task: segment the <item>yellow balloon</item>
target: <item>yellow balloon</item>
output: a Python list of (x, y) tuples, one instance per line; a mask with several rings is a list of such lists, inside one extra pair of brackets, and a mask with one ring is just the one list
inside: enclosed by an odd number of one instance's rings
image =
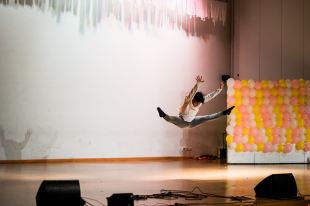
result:
[(293, 89), (292, 92), (292, 96), (296, 97), (297, 96), (299, 95), (299, 91), (297, 89)]
[(249, 132), (249, 128), (243, 128), (242, 134), (245, 136), (248, 136)]
[(248, 80), (242, 80), (241, 83), (242, 87), (248, 87)]
[(272, 135), (268, 135), (267, 138), (268, 142), (272, 143), (273, 139)]
[(262, 83), (262, 87), (265, 88), (269, 87), (268, 86), (268, 81), (264, 80), (260, 83)]
[(259, 128), (263, 128), (264, 126), (265, 125), (261, 122), (257, 122), (257, 127)]
[(293, 106), (293, 111), (296, 113), (300, 112), (299, 111), (299, 106), (295, 106), (297, 105)]
[(304, 148), (304, 142), (298, 142), (295, 147), (296, 147), (297, 150), (303, 150)]
[(250, 144), (254, 144), (255, 142), (255, 137), (251, 136), (250, 135), (248, 141)]
[(280, 112), (280, 107), (278, 106), (274, 106), (274, 113), (279, 114)]
[(276, 88), (272, 88), (271, 91), (271, 95), (273, 96), (277, 96), (278, 93)]
[(286, 87), (286, 85), (285, 80), (279, 80), (279, 83), (280, 87)]
[(304, 121), (301, 119), (299, 119), (297, 123), (298, 125), (298, 127), (303, 127), (304, 125)]
[(272, 129), (271, 128), (267, 128), (266, 131), (267, 136), (271, 136), (272, 134)]
[(243, 144), (239, 144), (241, 143), (237, 144), (235, 151), (238, 152), (243, 152), (244, 151), (244, 147)]
[(298, 101), (300, 105), (304, 105), (306, 102), (305, 97), (300, 96), (298, 99)]
[(258, 99), (263, 97), (263, 91), (259, 89), (259, 90), (256, 91), (256, 96)]
[(235, 98), (241, 98), (242, 95), (240, 90), (235, 90)]
[(292, 130), (293, 129), (289, 128), (285, 131), (287, 132), (285, 133), (287, 137), (293, 136), (292, 135)]
[(226, 139), (227, 144), (229, 144), (233, 142), (233, 136), (232, 135), (228, 135), (227, 134)]
[(259, 143), (258, 145), (257, 143), (257, 151), (262, 151), (260, 152), (264, 151), (264, 144), (263, 143)]
[(242, 103), (242, 99), (240, 98), (236, 98), (235, 105), (236, 106), (240, 106)]
[(278, 95), (276, 102), (278, 105), (284, 104), (283, 103), (283, 97), (279, 96)]
[(283, 153), (284, 151), (284, 146), (285, 145), (281, 144), (279, 145), (278, 146), (278, 152)]

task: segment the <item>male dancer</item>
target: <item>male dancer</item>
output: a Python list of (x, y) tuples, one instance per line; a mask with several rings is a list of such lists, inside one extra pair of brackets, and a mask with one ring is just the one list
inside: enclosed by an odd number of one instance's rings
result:
[(196, 116), (199, 110), (203, 103), (205, 103), (209, 101), (218, 95), (222, 90), (224, 86), (224, 82), (221, 82), (221, 87), (218, 89), (206, 95), (201, 92), (197, 92), (199, 84), (205, 82), (199, 74), (196, 78), (196, 84), (187, 96), (185, 97), (184, 102), (179, 109), (179, 116), (170, 116), (163, 112), (160, 107), (156, 107), (160, 117), (162, 117), (167, 121), (181, 128), (185, 128), (187, 127), (192, 128), (210, 120), (216, 119), (224, 115), (229, 115), (235, 106), (233, 106), (226, 110), (209, 115), (200, 116)]

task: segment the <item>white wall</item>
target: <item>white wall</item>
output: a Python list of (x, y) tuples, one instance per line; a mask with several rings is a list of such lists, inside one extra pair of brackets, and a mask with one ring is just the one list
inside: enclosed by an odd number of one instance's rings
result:
[[(167, 123), (158, 117), (156, 107), (161, 106), (168, 114), (177, 114), (177, 109), (184, 96), (193, 86), (195, 75), (202, 74), (206, 80), (206, 84), (201, 89), (206, 92), (216, 89), (219, 85), (220, 75), (230, 73), (230, 53), (229, 20), (219, 32), (209, 35), (207, 39), (187, 35), (183, 30), (163, 28), (153, 30), (126, 30), (119, 21), (112, 18), (104, 19), (95, 27), (90, 27), (80, 33), (79, 26), (79, 18), (69, 13), (58, 14), (48, 10), (43, 11), (33, 6), (0, 5), (0, 130), (2, 130), (0, 146), (0, 160), (15, 159), (92, 158), (165, 156), (181, 156), (180, 147), (193, 147), (193, 155), (215, 154), (217, 147), (221, 145), (223, 132), (226, 126), (226, 118), (205, 124), (195, 129), (183, 130)], [(219, 111), (226, 107), (226, 97), (224, 93), (201, 109), (201, 114)], [(28, 128), (32, 131), (29, 139), (25, 138)]]
[(241, 79), (267, 80), (288, 79), (294, 79), (299, 78), (310, 79), (310, 2), (307, 0), (235, 0), (234, 3), (234, 68), (234, 77)]

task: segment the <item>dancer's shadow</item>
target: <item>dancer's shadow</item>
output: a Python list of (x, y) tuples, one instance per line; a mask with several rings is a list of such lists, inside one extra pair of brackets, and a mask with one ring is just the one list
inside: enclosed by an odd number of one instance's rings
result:
[(4, 130), (1, 125), (0, 128), (0, 140), (1, 144), (4, 149), (4, 152), (7, 160), (21, 160), (22, 158), (22, 151), (25, 147), (29, 141), (32, 133), (31, 129), (29, 129), (26, 131), (24, 140), (22, 142), (18, 142), (11, 139), (6, 139)]

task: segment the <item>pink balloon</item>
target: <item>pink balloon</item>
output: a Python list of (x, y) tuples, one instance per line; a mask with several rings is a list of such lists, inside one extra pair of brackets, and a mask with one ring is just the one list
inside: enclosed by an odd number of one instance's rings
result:
[(264, 151), (265, 153), (272, 152), (273, 149), (272, 144), (268, 143), (267, 142), (264, 146)]
[(237, 126), (236, 128), (235, 126), (234, 135), (238, 136), (241, 136), (242, 134), (242, 127), (241, 126)]
[(305, 114), (306, 112), (306, 106), (302, 105), (300, 107), (299, 105), (299, 110), (301, 114)]
[(307, 119), (305, 122), (305, 126), (308, 127), (310, 127), (310, 119)]
[(258, 129), (254, 127), (250, 128), (250, 132), (249, 130), (250, 135), (256, 137), (258, 134)]
[(293, 80), (291, 83), (293, 88), (295, 89), (299, 88), (299, 81), (297, 80)]
[(299, 136), (300, 134), (300, 129), (298, 128), (293, 128), (292, 134), (294, 135), (292, 136), (296, 135), (294, 136)]
[(251, 126), (251, 122), (248, 120), (247, 120), (243, 122), (244, 127), (246, 128), (250, 128)]
[(284, 153), (288, 153), (292, 151), (292, 145), (290, 144), (286, 144), (284, 147)]
[(280, 111), (283, 113), (288, 111), (288, 109), (287, 105), (281, 105), (280, 107)]
[(245, 105), (239, 105), (241, 106), (237, 107), (240, 112), (243, 113), (247, 111), (247, 109)]
[(308, 142), (304, 144), (304, 151), (306, 152), (310, 151), (310, 142)]
[(268, 118), (265, 122), (265, 127), (270, 128), (272, 127), (272, 121), (269, 119)]
[(235, 104), (235, 98), (232, 96), (228, 96), (227, 98), (227, 102), (230, 106), (231, 105)]
[(274, 136), (272, 142), (274, 144), (279, 144), (280, 142), (280, 137), (278, 136)]
[(235, 135), (234, 138), (234, 142), (238, 143), (242, 143), (242, 139), (241, 135)]
[(242, 96), (244, 97), (248, 97), (250, 92), (249, 88), (242, 88), (241, 93), (242, 91)]
[(300, 137), (297, 135), (293, 135), (292, 139), (292, 143), (296, 144), (297, 143), (300, 141)]
[(306, 94), (306, 89), (303, 87), (302, 86), (299, 90), (300, 94), (303, 96), (307, 95)]
[(284, 120), (282, 126), (284, 128), (289, 128), (291, 126), (291, 122), (286, 120)]
[(255, 82), (255, 89), (258, 89), (256, 90), (261, 89), (261, 87), (262, 87), (260, 82)]
[(271, 115), (268, 113), (267, 112), (263, 112), (262, 115), (263, 120), (266, 121), (270, 119), (271, 119)]
[(273, 136), (279, 136), (280, 134), (280, 128), (273, 128), (272, 131)]
[(286, 112), (284, 113), (283, 114), (283, 118), (285, 121), (289, 121), (291, 116), (290, 113)]
[(278, 90), (279, 96), (284, 96), (285, 92), (285, 89), (283, 88), (279, 88)]
[(235, 80), (234, 87), (236, 89), (240, 89), (242, 85), (240, 80)]
[(264, 92), (264, 96), (268, 98), (271, 94), (270, 95), (270, 90), (268, 89), (264, 89), (263, 94)]
[(251, 144), (247, 143), (245, 143), (244, 146), (244, 150), (248, 152), (249, 150), (250, 152), (252, 148)]
[(255, 137), (255, 143), (257, 144), (262, 143), (263, 140), (261, 136), (259, 135)]
[(270, 98), (269, 96), (270, 103), (273, 105), (275, 105), (277, 101), (277, 98), (275, 96), (271, 96)]
[(292, 99), (291, 97), (291, 104), (293, 105), (297, 105), (298, 103), (298, 98), (297, 97), (293, 97)]
[(256, 103), (256, 98), (254, 97), (250, 97), (249, 100), (250, 105), (255, 105)]

